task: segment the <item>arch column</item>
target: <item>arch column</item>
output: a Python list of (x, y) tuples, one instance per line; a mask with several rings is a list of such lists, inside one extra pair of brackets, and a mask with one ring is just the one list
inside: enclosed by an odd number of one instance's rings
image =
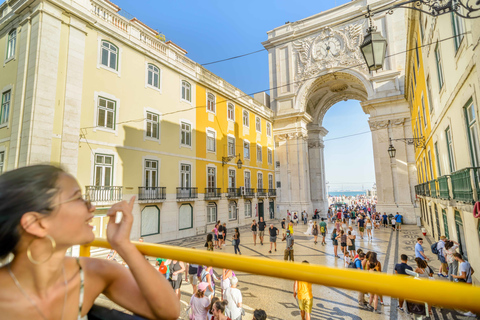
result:
[(311, 123), (307, 126), (308, 130), (308, 157), (310, 176), (309, 174), (310, 190), (310, 194), (313, 210), (318, 209), (321, 216), (326, 216), (328, 208), (328, 198), (326, 188), (325, 168), (324, 151), (324, 145), (323, 138), (327, 135), (328, 131), (323, 127), (313, 123)]

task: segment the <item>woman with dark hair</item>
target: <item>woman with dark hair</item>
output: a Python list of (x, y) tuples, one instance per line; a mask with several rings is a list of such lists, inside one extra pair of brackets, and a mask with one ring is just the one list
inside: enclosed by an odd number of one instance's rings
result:
[(207, 233), (207, 237), (205, 245), (204, 245), (207, 249), (207, 251), (213, 251), (214, 246), (213, 241), (213, 235), (209, 233), (208, 235)]
[(216, 302), (221, 300), (217, 297), (213, 297), (211, 300), (208, 310), (207, 315), (207, 320), (213, 320), (215, 319), (213, 313), (213, 307)]
[(416, 267), (415, 272), (419, 274), (419, 278), (420, 277), (430, 278), (433, 277), (433, 271), (428, 265), (426, 261), (422, 259), (417, 257), (415, 260), (417, 264), (417, 269)]
[(253, 237), (254, 245), (255, 247), (256, 245), (257, 229), (257, 224), (255, 219), (253, 219), (253, 221), (251, 225), (251, 229)]
[(225, 309), (225, 308), (228, 304), (228, 302), (224, 300), (224, 301), (216, 301), (212, 308), (212, 312), (215, 320), (232, 320), (232, 319), (224, 315)]
[[(36, 165), (20, 168), (0, 175), (0, 260), (12, 253), (13, 258), (10, 263), (0, 269), (0, 313), (3, 319), (84, 319), (98, 296), (103, 293), (114, 302), (136, 314), (151, 319), (177, 319), (180, 314), (180, 304), (173, 290), (166, 279), (150, 265), (130, 241), (130, 233), (133, 221), (132, 208), (135, 200), (133, 196), (129, 202), (124, 201), (114, 204), (107, 212), (109, 219), (106, 234), (110, 244), (130, 267), (128, 269), (117, 263), (104, 259), (65, 257), (66, 250), (74, 245), (87, 244), (94, 240), (92, 221), (95, 208), (88, 199), (83, 199), (80, 187), (75, 178), (61, 169), (50, 165)], [(114, 219), (121, 212), (122, 219)]]
[(239, 229), (240, 228), (236, 227), (234, 232), (232, 242), (233, 242), (235, 254), (237, 254), (237, 252), (238, 250), (238, 254), (242, 255), (241, 254), (239, 247), (240, 241), (240, 234)]

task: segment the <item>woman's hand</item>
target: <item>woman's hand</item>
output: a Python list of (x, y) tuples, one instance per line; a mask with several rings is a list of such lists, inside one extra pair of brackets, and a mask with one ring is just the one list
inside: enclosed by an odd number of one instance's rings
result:
[[(131, 229), (133, 222), (133, 218), (132, 211), (135, 199), (134, 195), (129, 202), (123, 201), (119, 202), (115, 204), (108, 210), (107, 215), (110, 218), (107, 225), (107, 241), (111, 244), (113, 248), (119, 247), (124, 245), (130, 243), (130, 235)], [(118, 211), (122, 212), (123, 215), (121, 220), (119, 223), (115, 223), (115, 218)]]

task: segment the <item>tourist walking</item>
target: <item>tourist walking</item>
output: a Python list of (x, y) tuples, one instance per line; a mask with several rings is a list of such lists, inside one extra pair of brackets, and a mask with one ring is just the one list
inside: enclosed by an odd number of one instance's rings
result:
[(242, 296), (241, 292), (237, 287), (238, 281), (237, 277), (232, 277), (230, 280), (231, 284), (230, 288), (226, 289), (223, 300), (228, 302), (225, 308), (225, 315), (233, 320), (242, 320)]
[(275, 253), (277, 251), (276, 244), (277, 234), (278, 236), (279, 232), (278, 228), (274, 227), (274, 225), (272, 224), (270, 224), (269, 232), (270, 238), (270, 248), (269, 253), (272, 253), (272, 246), (274, 246)]
[(391, 218), (391, 222), (392, 230), (395, 231), (396, 229), (396, 218), (394, 217)]
[(367, 218), (366, 225), (367, 234), (367, 238), (368, 240), (372, 240), (372, 223), (370, 219), (371, 218)]
[[(357, 257), (354, 258), (355, 269), (360, 270), (364, 270), (363, 264), (365, 260), (365, 255), (363, 252), (359, 252)], [(362, 292), (358, 292), (358, 305), (363, 308), (364, 307), (365, 307), (367, 303), (365, 300), (364, 293)]]
[(334, 256), (338, 258), (341, 258), (338, 255), (338, 240), (340, 236), (340, 235), (337, 234), (337, 230), (335, 229), (333, 229), (331, 237), (332, 243), (334, 250)]
[(446, 260), (448, 265), (448, 276), (450, 281), (454, 281), (452, 275), (457, 275), (458, 269), (458, 263), (456, 259), (454, 258), (453, 254), (456, 253), (456, 250), (459, 246), (458, 242), (452, 241), (454, 240), (450, 240), (446, 242), (445, 247)]
[(364, 217), (360, 215), (359, 219), (358, 220), (358, 227), (361, 239), (363, 239), (364, 231), (364, 226), (365, 222), (363, 218)]
[[(317, 244), (317, 240), (319, 232), (319, 228), (316, 221), (313, 224), (312, 230), (312, 234), (314, 237), (314, 244)], [(322, 243), (323, 245), (323, 242)]]
[(227, 232), (227, 230), (226, 223), (223, 223), (222, 232), (223, 230), (223, 238), (222, 242), (223, 246), (226, 246)]
[(402, 219), (402, 215), (397, 212), (394, 218), (395, 218), (396, 224), (396, 230), (401, 231)]
[[(346, 248), (351, 251), (350, 253), (353, 258), (356, 254), (356, 246), (355, 242), (356, 238), (356, 232), (354, 231), (352, 226), (349, 226), (348, 230), (348, 234), (351, 241), (351, 244), (352, 250)], [(348, 242), (347, 245), (348, 247)]]
[(341, 246), (341, 250), (344, 255), (347, 249), (347, 236), (344, 231), (345, 230), (341, 230), (340, 233), (340, 237), (339, 235)]
[(388, 217), (385, 211), (383, 215), (382, 214), (383, 224), (384, 228), (387, 228), (388, 226)]
[(285, 241), (286, 239), (286, 248), (284, 252), (284, 260), (287, 261), (294, 261), (294, 251), (293, 247), (294, 243), (294, 239), (292, 235), (290, 234), (290, 230), (287, 230), (286, 232), (286, 236), (283, 237), (282, 241)]
[(251, 229), (253, 237), (254, 246), (256, 246), (257, 230), (257, 224), (255, 219), (254, 219), (251, 225)]
[[(377, 255), (375, 252), (371, 252), (369, 256), (368, 261), (366, 265), (367, 267), (367, 271), (372, 272), (381, 272), (381, 264), (377, 259)], [(379, 295), (377, 294), (370, 293), (369, 306), (374, 309), (372, 310), (376, 313), (381, 313), (378, 309), (378, 302), (379, 298), (381, 299)]]
[(289, 230), (291, 235), (292, 235), (293, 237), (294, 233), (293, 229), (294, 225), (292, 221), (291, 220), (288, 224), (288, 230)]
[[(294, 283), (293, 294), (294, 298), (297, 298), (302, 320), (311, 320), (311, 315), (313, 304), (312, 284), (307, 282), (301, 281), (295, 281)], [(305, 260), (302, 263), (308, 264), (309, 262)]]
[(429, 260), (427, 261), (431, 260), (425, 256), (424, 250), (422, 246), (423, 242), (423, 238), (419, 238), (421, 237), (417, 238), (417, 242), (415, 246), (415, 258), (420, 258), (423, 260)]
[(283, 220), (281, 222), (282, 235), (283, 237), (286, 233), (286, 226), (287, 228), (286, 220), (284, 217)]
[(238, 250), (238, 254), (241, 255), (241, 252), (239, 248), (240, 240), (240, 234), (239, 229), (240, 228), (236, 227), (232, 238), (232, 242), (234, 247), (234, 251), (236, 255)]
[(207, 317), (208, 308), (210, 304), (210, 300), (205, 295), (205, 291), (208, 287), (208, 283), (202, 282), (198, 285), (198, 290), (195, 291), (190, 300), (189, 306), (191, 309), (191, 316), (192, 314), (191, 320), (205, 320)]
[(266, 224), (263, 219), (263, 217), (260, 217), (260, 220), (258, 224), (259, 236), (259, 238), (260, 240), (262, 246), (264, 241), (264, 236)]
[(326, 243), (325, 239), (328, 231), (327, 230), (327, 224), (324, 220), (324, 218), (321, 218), (321, 221), (319, 225), (320, 233), (322, 237), (322, 245), (325, 245)]
[(183, 278), (183, 274), (185, 271), (185, 266), (184, 262), (176, 260), (170, 260), (170, 259), (165, 262), (169, 265), (170, 273), (170, 278), (169, 280), (179, 300), (181, 299), (181, 294), (180, 290), (182, 283)]
[(215, 276), (213, 272), (213, 268), (210, 266), (206, 267), (204, 267), (201, 273), (201, 282), (205, 282), (209, 284), (205, 292), (205, 296), (209, 297), (215, 296)]
[(452, 275), (453, 278), (458, 279), (458, 282), (461, 282), (472, 285), (472, 275), (474, 274), (474, 270), (473, 269), (468, 261), (464, 260), (463, 256), (459, 253), (454, 253), (453, 255), (456, 260), (459, 264), (459, 275)]
[[(214, 248), (213, 243), (213, 238), (212, 234), (209, 233), (208, 235), (207, 233), (207, 237), (205, 245), (204, 245), (207, 249), (207, 251), (211, 251), (215, 250), (212, 248)], [(220, 247), (219, 249), (221, 249)]]
[(231, 269), (224, 269), (222, 270), (221, 285), (221, 290), (222, 294), (221, 297), (223, 301), (224, 299), (225, 290), (229, 288), (231, 285), (230, 278), (236, 275), (235, 274)]
[(445, 236), (440, 236), (440, 240), (437, 243), (436, 250), (437, 248), (437, 257), (441, 264), (440, 268), (438, 272), (438, 276), (443, 277), (447, 277), (449, 276), (442, 273), (444, 272), (448, 275), (448, 266), (446, 261), (445, 246), (446, 240), (447, 240)]
[[(408, 258), (409, 257), (405, 254), (402, 254), (401, 257), (401, 263), (395, 265), (394, 272), (395, 270), (395, 274), (402, 275), (408, 275), (406, 271), (407, 270), (413, 271), (413, 268), (411, 267), (407, 264)], [(403, 306), (404, 303), (404, 299), (400, 298), (399, 299), (399, 304), (397, 307), (397, 309), (403, 312), (404, 311)]]
[(215, 248), (219, 249), (218, 232), (218, 227), (220, 223), (220, 220), (218, 220), (214, 227), (214, 229), (212, 229), (212, 232), (214, 232), (214, 244)]
[[(198, 269), (198, 265), (196, 264), (187, 263), (186, 266), (186, 268), (188, 272), (185, 273), (185, 281), (190, 283), (192, 286), (192, 291), (193, 293), (197, 292), (198, 276), (197, 278)], [(194, 249), (196, 248), (191, 248)]]
[(219, 244), (218, 249), (222, 250), (222, 246), (224, 242), (224, 238), (223, 225), (219, 222), (217, 229), (218, 231), (218, 242)]

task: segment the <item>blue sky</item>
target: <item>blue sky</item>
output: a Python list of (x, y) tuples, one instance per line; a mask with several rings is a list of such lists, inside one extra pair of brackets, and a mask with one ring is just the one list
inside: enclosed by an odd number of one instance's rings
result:
[[(323, 1), (303, 0), (299, 2), (288, 0), (235, 1), (215, 0), (198, 1), (186, 0), (155, 1), (151, 0), (111, 0), (117, 5), (149, 26), (164, 34), (167, 38), (188, 51), (188, 57), (198, 63), (202, 64), (263, 49), (261, 43), (267, 39), (266, 32), (284, 24), (288, 21), (293, 22), (346, 3), (351, 0)], [(371, 186), (374, 180), (373, 154), (370, 134), (364, 134), (356, 137), (326, 142), (325, 155), (327, 178), (331, 185), (330, 190), (334, 190), (343, 183), (345, 189), (359, 189), (362, 183), (367, 187)], [(269, 89), (268, 61), (267, 52), (265, 51), (241, 58), (207, 66), (205, 67), (248, 94)], [(336, 104), (326, 114), (324, 125), (329, 131), (326, 139), (362, 132), (369, 130), (367, 119), (358, 102), (353, 100)]]

